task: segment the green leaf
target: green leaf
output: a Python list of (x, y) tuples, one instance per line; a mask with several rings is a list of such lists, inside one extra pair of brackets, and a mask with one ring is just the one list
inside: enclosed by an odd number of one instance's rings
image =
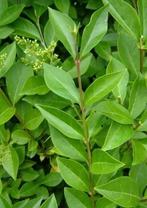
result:
[(16, 63), (8, 72), (6, 75), (6, 79), (8, 94), (11, 100), (13, 105), (17, 103), (22, 96), (22, 94), (21, 93), (27, 80), (33, 75), (33, 72), (31, 68), (20, 63)]
[(71, 101), (72, 102), (79, 103), (79, 94), (78, 89), (77, 89), (73, 80), (69, 73), (64, 71), (64, 70), (57, 68), (54, 66), (46, 64), (44, 64), (44, 76), (45, 82), (49, 89), (53, 91), (56, 94), (62, 97)]
[(58, 207), (55, 196), (54, 195), (53, 193), (41, 206), (40, 208), (58, 208)]
[(8, 1), (6, 0), (1, 0), (0, 3), (0, 16), (8, 7)]
[(132, 124), (133, 122), (133, 120), (127, 109), (125, 108), (121, 105), (114, 101), (106, 100), (108, 101), (104, 101), (100, 103), (96, 106), (96, 111), (100, 114), (104, 115), (121, 124)]
[(123, 0), (102, 0), (105, 6), (106, 5), (108, 4), (108, 9), (111, 14), (122, 27), (125, 31), (131, 35), (136, 38), (139, 38), (140, 36), (140, 22), (136, 11), (130, 4)]
[(134, 119), (141, 114), (144, 109), (145, 109), (147, 102), (147, 88), (145, 84), (145, 81), (143, 77), (138, 77), (134, 82), (131, 90), (129, 102), (129, 109), (130, 113)]
[(42, 178), (40, 179), (40, 183), (43, 185), (50, 187), (54, 187), (58, 185), (62, 182), (62, 179), (59, 173), (57, 172), (50, 172), (50, 173), (46, 175)]
[(10, 133), (9, 129), (6, 129), (4, 125), (1, 125), (0, 128), (0, 143), (4, 143), (9, 141), (10, 137)]
[(12, 27), (6, 26), (2, 26), (4, 27), (0, 27), (0, 39), (4, 39), (8, 37), (14, 30)]
[(26, 182), (32, 181), (38, 178), (39, 176), (39, 175), (38, 171), (37, 171), (32, 168), (27, 168), (26, 170), (22, 170), (20, 173), (22, 180)]
[(116, 171), (122, 167), (124, 166), (124, 164), (113, 157), (109, 154), (99, 149), (95, 149), (92, 154), (92, 159), (91, 172), (94, 174), (106, 174), (111, 173)]
[(64, 193), (66, 200), (67, 203), (69, 208), (91, 208), (92, 204), (91, 205), (91, 201), (87, 194), (86, 193), (79, 191), (76, 190), (71, 188), (65, 188), (64, 191)]
[(31, 130), (33, 130), (39, 127), (40, 123), (41, 124), (43, 120), (43, 118), (40, 112), (32, 106), (29, 104), (25, 102), (20, 102), (16, 105), (16, 109), (17, 115), (21, 122), (24, 129), (25, 128)]
[(96, 187), (95, 190), (99, 193), (101, 194), (106, 198), (118, 205), (124, 207), (128, 207), (128, 208), (132, 207), (136, 207), (139, 201), (139, 193), (137, 185), (130, 177), (124, 176), (125, 177), (120, 177), (110, 181), (107, 183)]
[(1, 196), (0, 197), (0, 207), (3, 208), (12, 208), (12, 207), (8, 202), (6, 199)]
[(146, 109), (141, 116), (139, 120), (140, 120), (141, 125), (136, 129), (139, 131), (146, 131), (147, 127), (147, 109)]
[(6, 46), (0, 53), (0, 55), (6, 54), (6, 58), (5, 58), (3, 63), (0, 69), (0, 78), (4, 76), (9, 69), (10, 69), (14, 62), (16, 55), (16, 45), (14, 41), (13, 43)]
[(92, 15), (89, 23), (85, 28), (83, 32), (81, 43), (81, 45), (80, 56), (82, 57), (89, 53), (92, 48), (93, 48), (100, 42), (107, 31), (107, 24), (108, 12), (106, 11), (106, 7), (102, 7), (102, 8), (94, 12)]
[(31, 136), (24, 130), (20, 129), (16, 129), (16, 130), (12, 132), (11, 136), (13, 143), (18, 143), (16, 144), (22, 145), (26, 144), (31, 140)]
[(70, 4), (70, 0), (54, 0), (54, 2), (57, 8), (58, 9), (62, 12), (64, 13), (68, 13), (69, 12)]
[(133, 38), (124, 32), (120, 32), (118, 36), (118, 49), (119, 55), (121, 59), (122, 63), (124, 63), (130, 73), (130, 77), (134, 79), (139, 73), (140, 65), (140, 56), (137, 44), (138, 44), (137, 40), (133, 39)]
[(19, 166), (19, 159), (17, 153), (13, 147), (8, 146), (2, 158), (2, 165), (6, 172), (15, 180), (16, 180)]
[(53, 107), (45, 107), (37, 105), (36, 106), (40, 111), (42, 115), (48, 122), (50, 124), (54, 127), (56, 128), (66, 136), (74, 139), (78, 139), (78, 140), (83, 138), (83, 134), (82, 129), (79, 123), (71, 116), (65, 112)]
[(38, 184), (34, 182), (28, 182), (26, 183), (25, 183), (21, 186), (20, 191), (20, 197), (27, 197), (35, 195), (37, 191), (35, 190), (38, 190), (40, 188)]
[(12, 117), (15, 113), (15, 108), (12, 107), (7, 98), (3, 92), (4, 91), (0, 90), (0, 125), (1, 125), (5, 123), (12, 118)]
[(44, 35), (45, 43), (48, 45), (46, 46), (50, 45), (51, 42), (55, 40), (55, 33), (54, 28), (51, 23), (50, 19), (49, 19), (46, 24), (44, 28)]
[(108, 150), (113, 149), (120, 146), (121, 145), (132, 138), (133, 134), (133, 128), (129, 125), (124, 125), (114, 122), (112, 122), (107, 134), (104, 144), (102, 148), (104, 151)]
[(127, 86), (129, 79), (129, 75), (127, 70), (125, 66), (120, 62), (117, 59), (113, 58), (112, 58), (108, 65), (106, 70), (108, 74), (114, 73), (117, 72), (121, 72), (122, 74), (122, 78), (115, 88), (114, 88), (112, 92), (113, 92), (114, 96), (120, 101), (122, 102), (120, 103), (123, 103), (126, 96), (127, 90)]
[(138, 1), (137, 1), (139, 12), (140, 19), (141, 23), (141, 34), (142, 34), (146, 44), (147, 38), (147, 27), (146, 29), (147, 21), (147, 1), (145, 0), (140, 0)]
[(96, 204), (96, 208), (116, 208), (117, 205), (113, 203), (105, 198), (102, 197), (98, 199)]
[(40, 36), (36, 26), (29, 20), (21, 17), (19, 18), (13, 23), (12, 22), (12, 26), (15, 30), (15, 34), (18, 35), (27, 37), (32, 38), (34, 38), (40, 40)]
[(42, 95), (47, 94), (49, 90), (48, 89), (46, 85), (42, 76), (33, 76), (29, 78), (25, 83), (21, 92), (21, 94), (26, 95), (36, 95), (34, 94)]
[(84, 145), (83, 144), (81, 141), (79, 141), (66, 137), (62, 134), (56, 129), (52, 127), (50, 127), (50, 132), (52, 141), (54, 145), (57, 149), (58, 154), (61, 155), (71, 158), (76, 160), (85, 161), (87, 160), (87, 156)]
[(10, 6), (0, 14), (0, 26), (3, 26), (9, 24), (13, 22), (19, 17), (21, 13), (24, 8), (24, 5), (22, 4), (15, 4), (11, 6)]
[(133, 161), (132, 165), (136, 165), (144, 162), (147, 158), (147, 151), (143, 144), (139, 141), (134, 140), (132, 141), (133, 153)]
[(49, 12), (50, 20), (54, 28), (57, 39), (58, 39), (62, 42), (64, 46), (67, 50), (72, 56), (74, 59), (76, 56), (76, 48), (75, 48), (77, 32), (77, 28), (73, 20), (67, 15), (56, 10), (49, 8)]
[(122, 74), (120, 73), (114, 73), (106, 75), (105, 75), (98, 78), (86, 89), (85, 96), (85, 104), (88, 106), (97, 102), (103, 98), (113, 90), (120, 81), (122, 77)]
[(57, 162), (59, 167), (62, 178), (64, 179), (67, 184), (76, 189), (82, 191), (88, 191), (88, 186), (89, 182), (88, 173), (85, 167), (78, 162), (75, 161), (70, 159), (58, 158)]

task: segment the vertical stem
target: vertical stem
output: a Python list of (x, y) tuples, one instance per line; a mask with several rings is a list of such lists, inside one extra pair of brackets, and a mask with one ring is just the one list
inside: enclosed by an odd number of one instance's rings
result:
[(40, 38), (41, 43), (44, 48), (46, 48), (46, 44), (44, 38), (40, 25), (39, 19), (40, 18), (36, 17), (36, 24), (39, 32)]
[(75, 62), (77, 69), (78, 83), (79, 87), (80, 99), (80, 107), (82, 115), (82, 121), (84, 133), (84, 141), (86, 145), (88, 157), (88, 167), (89, 171), (88, 169), (89, 177), (89, 194), (91, 198), (92, 206), (92, 208), (95, 208), (94, 192), (93, 181), (93, 177), (90, 170), (92, 161), (91, 149), (91, 145), (89, 140), (89, 136), (88, 127), (86, 120), (86, 115), (85, 110), (84, 97), (82, 87), (82, 85), (80, 71), (80, 59), (76, 59)]
[(143, 72), (144, 62), (144, 54), (143, 41), (143, 36), (141, 36), (140, 41), (140, 72), (142, 73)]

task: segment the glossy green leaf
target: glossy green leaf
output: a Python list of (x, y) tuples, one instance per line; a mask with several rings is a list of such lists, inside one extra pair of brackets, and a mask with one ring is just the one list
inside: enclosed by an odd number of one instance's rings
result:
[(130, 94), (129, 105), (129, 109), (130, 113), (134, 119), (141, 114), (144, 109), (145, 109), (147, 102), (147, 87), (146, 87), (144, 78), (140, 77), (139, 77), (134, 81)]
[(31, 137), (28, 133), (29, 132), (24, 131), (26, 130), (16, 129), (18, 130), (13, 131), (11, 135), (11, 137), (14, 143), (16, 143), (20, 145), (22, 145), (26, 144), (30, 141)]
[(67, 184), (76, 189), (80, 191), (88, 191), (88, 183), (89, 185), (88, 173), (85, 167), (78, 162), (75, 161), (70, 159), (58, 158), (57, 162), (59, 167), (60, 172), (63, 179), (64, 179)]
[(54, 39), (55, 41), (55, 33), (54, 28), (51, 23), (50, 19), (49, 19), (46, 24), (44, 28), (44, 36), (45, 42), (48, 46)]
[(23, 181), (27, 182), (32, 181), (38, 178), (39, 176), (39, 175), (38, 171), (37, 171), (32, 168), (27, 168), (26, 170), (22, 170), (20, 174)]
[(10, 130), (5, 128), (5, 126), (4, 125), (0, 125), (0, 142), (3, 143), (8, 142), (10, 138)]
[(84, 145), (83, 144), (81, 141), (79, 141), (66, 137), (62, 134), (56, 129), (52, 127), (50, 128), (51, 138), (54, 145), (57, 149), (58, 154), (61, 155), (74, 159), (82, 161), (86, 161), (87, 160), (87, 156)]
[(102, 8), (94, 12), (92, 15), (89, 23), (85, 28), (83, 32), (81, 43), (81, 48), (80, 53), (81, 57), (82, 57), (89, 53), (91, 49), (95, 47), (101, 40), (105, 34), (107, 30), (107, 21), (108, 15), (107, 11), (105, 7), (102, 7)]
[(116, 178), (112, 180), (105, 184), (100, 185), (95, 188), (96, 191), (101, 194), (106, 198), (118, 205), (122, 206), (123, 207), (136, 207), (139, 201), (139, 193), (137, 185), (130, 177), (125, 176), (123, 177)]
[(19, 102), (16, 106), (16, 111), (18, 118), (21, 122), (23, 126), (23, 128), (30, 129), (28, 130), (33, 130), (39, 127), (40, 123), (41, 124), (43, 120), (43, 118), (40, 112), (32, 106), (29, 104), (25, 102)]
[(55, 196), (53, 195), (51, 195), (41, 206), (40, 208), (58, 208), (58, 207)]
[(0, 196), (0, 207), (3, 208), (12, 208), (12, 207), (4, 197)]
[(105, 75), (98, 78), (86, 89), (85, 96), (85, 104), (88, 106), (97, 102), (103, 98), (111, 92), (116, 86), (120, 81), (122, 77), (122, 74), (120, 73), (113, 73), (111, 74)]
[(15, 113), (15, 109), (16, 108), (12, 107), (7, 98), (3, 92), (4, 91), (0, 90), (0, 125), (1, 125), (5, 123), (12, 118), (12, 117)]
[(4, 76), (9, 69), (10, 69), (14, 62), (16, 55), (16, 45), (14, 41), (13, 43), (6, 46), (0, 53), (0, 55), (4, 55), (7, 57), (3, 59), (5, 60), (4, 61), (0, 69), (0, 78)]
[(118, 160), (116, 159), (106, 152), (103, 151), (99, 149), (95, 149), (92, 154), (92, 159), (91, 172), (94, 174), (106, 174), (111, 173), (116, 171), (122, 167), (124, 166), (124, 164)]
[(0, 16), (8, 7), (8, 1), (6, 0), (1, 0), (0, 3)]
[(139, 12), (140, 19), (141, 23), (141, 33), (143, 36), (146, 44), (147, 38), (147, 30), (146, 26), (147, 22), (147, 1), (145, 0), (140, 0), (138, 1), (137, 1)]
[(127, 70), (125, 66), (120, 62), (117, 59), (113, 58), (112, 58), (108, 65), (107, 70), (106, 68), (107, 74), (109, 74), (117, 72), (121, 72), (122, 74), (122, 78), (115, 88), (114, 88), (112, 92), (113, 92), (114, 96), (122, 103), (123, 103), (126, 96), (127, 90), (127, 86), (129, 79), (129, 75)]
[(140, 126), (136, 129), (139, 131), (146, 131), (147, 127), (147, 109), (146, 109), (141, 116), (139, 120), (140, 120), (141, 125), (138, 125)]
[(15, 181), (17, 176), (19, 165), (19, 160), (16, 150), (12, 147), (8, 146), (2, 158), (2, 165), (6, 172), (7, 172)]
[(33, 72), (31, 68), (24, 65), (20, 63), (16, 63), (8, 72), (6, 75), (6, 79), (8, 94), (11, 100), (13, 105), (17, 103), (22, 96), (22, 91), (26, 82), (33, 74)]
[(123, 28), (123, 29), (134, 37), (137, 38), (139, 38), (140, 34), (140, 22), (137, 13), (133, 7), (130, 4), (123, 0), (102, 0), (105, 6), (106, 5), (108, 4), (108, 9), (111, 14), (116, 20)]
[(76, 190), (71, 188), (65, 188), (64, 191), (64, 193), (66, 200), (67, 203), (69, 208), (91, 208), (92, 204), (90, 199), (86, 193), (79, 191)]
[(33, 182), (29, 182), (25, 183), (21, 186), (20, 191), (20, 196), (23, 197), (27, 197), (35, 195), (39, 187), (39, 185), (37, 183)]
[(127, 34), (124, 32), (120, 32), (118, 36), (118, 49), (119, 55), (121, 59), (122, 63), (124, 63), (130, 73), (131, 80), (133, 77), (133, 79), (138, 75), (140, 67), (140, 56), (137, 44), (138, 44), (137, 40), (136, 40), (132, 38)]
[(21, 18), (18, 18), (13, 24), (12, 22), (12, 26), (15, 30), (15, 34), (18, 35), (27, 37), (32, 38), (38, 39), (39, 40), (40, 38), (39, 31), (38, 31), (36, 26), (29, 20), (25, 18), (19, 17)]
[(11, 6), (10, 6), (0, 14), (0, 26), (3, 26), (11, 23), (15, 21), (20, 15), (24, 7), (24, 5), (22, 4), (15, 4)]
[(71, 116), (65, 112), (53, 107), (45, 107), (37, 105), (36, 106), (40, 111), (42, 115), (48, 122), (50, 124), (54, 127), (56, 128), (66, 136), (75, 139), (82, 139), (83, 137), (82, 129), (79, 123)]
[(57, 39), (58, 39), (62, 42), (64, 46), (67, 50), (72, 56), (74, 59), (76, 56), (76, 50), (75, 45), (76, 41), (77, 29), (75, 24), (73, 20), (67, 15), (56, 10), (49, 8), (49, 12), (50, 20), (54, 28)]
[(49, 90), (48, 89), (46, 85), (42, 76), (33, 76), (29, 78), (25, 83), (23, 88), (21, 92), (21, 94), (26, 95), (36, 95), (34, 94), (42, 95), (47, 94)]
[(133, 122), (133, 120), (130, 114), (129, 115), (129, 111), (121, 105), (114, 101), (106, 100), (108, 101), (104, 101), (100, 103), (96, 106), (96, 111), (100, 114), (104, 115), (121, 124), (132, 124)]
[(79, 94), (78, 90), (75, 85), (73, 80), (69, 73), (64, 71), (64, 70), (58, 68), (51, 65), (45, 64), (44, 65), (44, 76), (45, 82), (49, 89), (53, 91), (56, 94), (62, 97), (71, 101), (72, 102), (79, 103)]
[(116, 208), (116, 206), (118, 206), (107, 199), (102, 197), (98, 199), (96, 204), (96, 208)]
[(8, 26), (2, 26), (4, 27), (0, 27), (0, 39), (4, 39), (8, 37), (12, 32), (13, 34), (14, 29), (12, 27)]
[(102, 147), (104, 151), (108, 150), (113, 149), (120, 146), (121, 145), (132, 138), (133, 134), (133, 128), (129, 125), (124, 125), (114, 122), (112, 122), (107, 134), (103, 147)]
[(50, 187), (54, 187), (60, 184), (62, 180), (61, 175), (57, 172), (50, 172), (50, 173), (46, 175), (42, 178), (40, 179), (40, 183), (46, 186)]
[(133, 153), (133, 161), (132, 165), (136, 165), (141, 163), (145, 161), (147, 158), (147, 150), (141, 142), (136, 140), (134, 140), (132, 141)]
[(54, 2), (56, 6), (61, 12), (68, 13), (69, 12), (70, 4), (70, 0), (55, 0)]

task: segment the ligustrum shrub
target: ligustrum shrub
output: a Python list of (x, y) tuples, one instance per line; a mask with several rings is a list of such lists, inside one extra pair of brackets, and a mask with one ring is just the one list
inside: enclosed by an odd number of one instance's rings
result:
[(146, 55), (147, 45), (147, 0), (79, 0), (75, 1), (69, 0), (0, 0), (0, 7), (0, 208), (117, 208), (121, 207), (130, 208), (147, 208), (147, 59)]

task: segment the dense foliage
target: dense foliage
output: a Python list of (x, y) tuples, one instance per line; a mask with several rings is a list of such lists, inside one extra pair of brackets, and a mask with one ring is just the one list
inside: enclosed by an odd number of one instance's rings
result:
[(86, 208), (113, 208), (124, 207), (143, 208), (147, 207), (147, 67), (147, 59), (146, 55), (147, 43), (147, 0), (38, 0), (0, 0), (0, 164), (0, 208)]

